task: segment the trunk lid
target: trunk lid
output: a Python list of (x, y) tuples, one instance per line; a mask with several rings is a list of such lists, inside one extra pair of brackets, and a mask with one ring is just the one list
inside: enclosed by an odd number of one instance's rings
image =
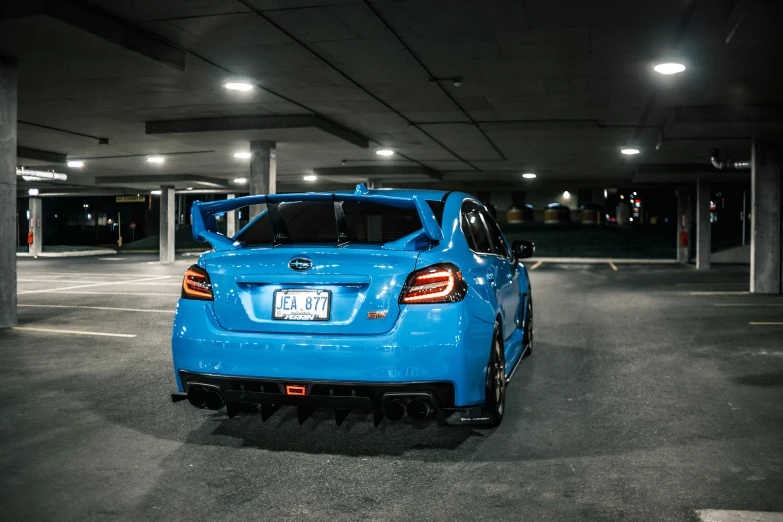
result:
[[(400, 293), (408, 275), (414, 270), (419, 251), (390, 250), (364, 245), (337, 247), (310, 245), (291, 245), (275, 247), (253, 247), (231, 252), (215, 252), (205, 256), (205, 267), (213, 284), (214, 310), (218, 323), (225, 329), (235, 331), (289, 334), (380, 334), (392, 329), (400, 312), (398, 301)], [(330, 292), (330, 312), (327, 320), (287, 320), (274, 318), (275, 290), (307, 290), (311, 289)], [(310, 261), (313, 267), (302, 271), (291, 268), (290, 263), (300, 269)]]

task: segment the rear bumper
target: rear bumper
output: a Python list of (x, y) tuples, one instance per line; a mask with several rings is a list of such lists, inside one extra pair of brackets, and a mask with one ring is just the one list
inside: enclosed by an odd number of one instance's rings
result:
[(345, 383), (367, 385), (379, 390), (389, 386), (425, 385), (431, 388), (448, 385), (453, 391), (443, 407), (464, 407), (483, 403), (486, 366), (494, 326), (467, 315), (461, 302), (444, 305), (421, 305), (404, 309), (394, 329), (381, 335), (291, 335), (228, 331), (219, 326), (214, 315), (211, 302), (180, 299), (175, 316), (172, 343), (175, 374), (179, 391), (186, 391), (181, 373), (207, 375), (216, 378), (241, 378), (290, 383), (297, 381), (338, 384)]

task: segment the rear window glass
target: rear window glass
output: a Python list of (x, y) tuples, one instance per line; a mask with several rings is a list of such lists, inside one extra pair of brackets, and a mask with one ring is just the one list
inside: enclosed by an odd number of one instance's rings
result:
[[(384, 244), (401, 238), (422, 228), (417, 211), (413, 209), (403, 209), (374, 203), (344, 202), (342, 206), (347, 225), (350, 243)], [(278, 205), (278, 209), (292, 243), (337, 244), (337, 227), (333, 202), (292, 202)], [(273, 243), (274, 234), (268, 213), (252, 223), (237, 239), (251, 245), (269, 245)], [(439, 202), (428, 202), (439, 223), (442, 219), (443, 205)]]

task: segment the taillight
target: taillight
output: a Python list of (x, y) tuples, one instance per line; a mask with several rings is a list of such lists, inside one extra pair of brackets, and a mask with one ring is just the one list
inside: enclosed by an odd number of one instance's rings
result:
[(192, 265), (187, 271), (184, 277), (183, 282), (181, 296), (183, 298), (190, 299), (213, 300), (213, 296), (212, 287), (208, 273), (203, 269), (196, 265)]
[(400, 303), (409, 304), (423, 304), (457, 302), (462, 300), (466, 294), (468, 287), (462, 276), (461, 271), (454, 265), (450, 263), (442, 263), (418, 270), (410, 274), (401, 293)]

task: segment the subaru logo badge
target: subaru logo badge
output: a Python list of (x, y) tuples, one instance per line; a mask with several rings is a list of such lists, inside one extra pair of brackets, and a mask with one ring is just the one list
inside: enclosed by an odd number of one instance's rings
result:
[(295, 258), (288, 263), (289, 268), (296, 271), (306, 271), (312, 268), (313, 264), (311, 260), (304, 258)]

